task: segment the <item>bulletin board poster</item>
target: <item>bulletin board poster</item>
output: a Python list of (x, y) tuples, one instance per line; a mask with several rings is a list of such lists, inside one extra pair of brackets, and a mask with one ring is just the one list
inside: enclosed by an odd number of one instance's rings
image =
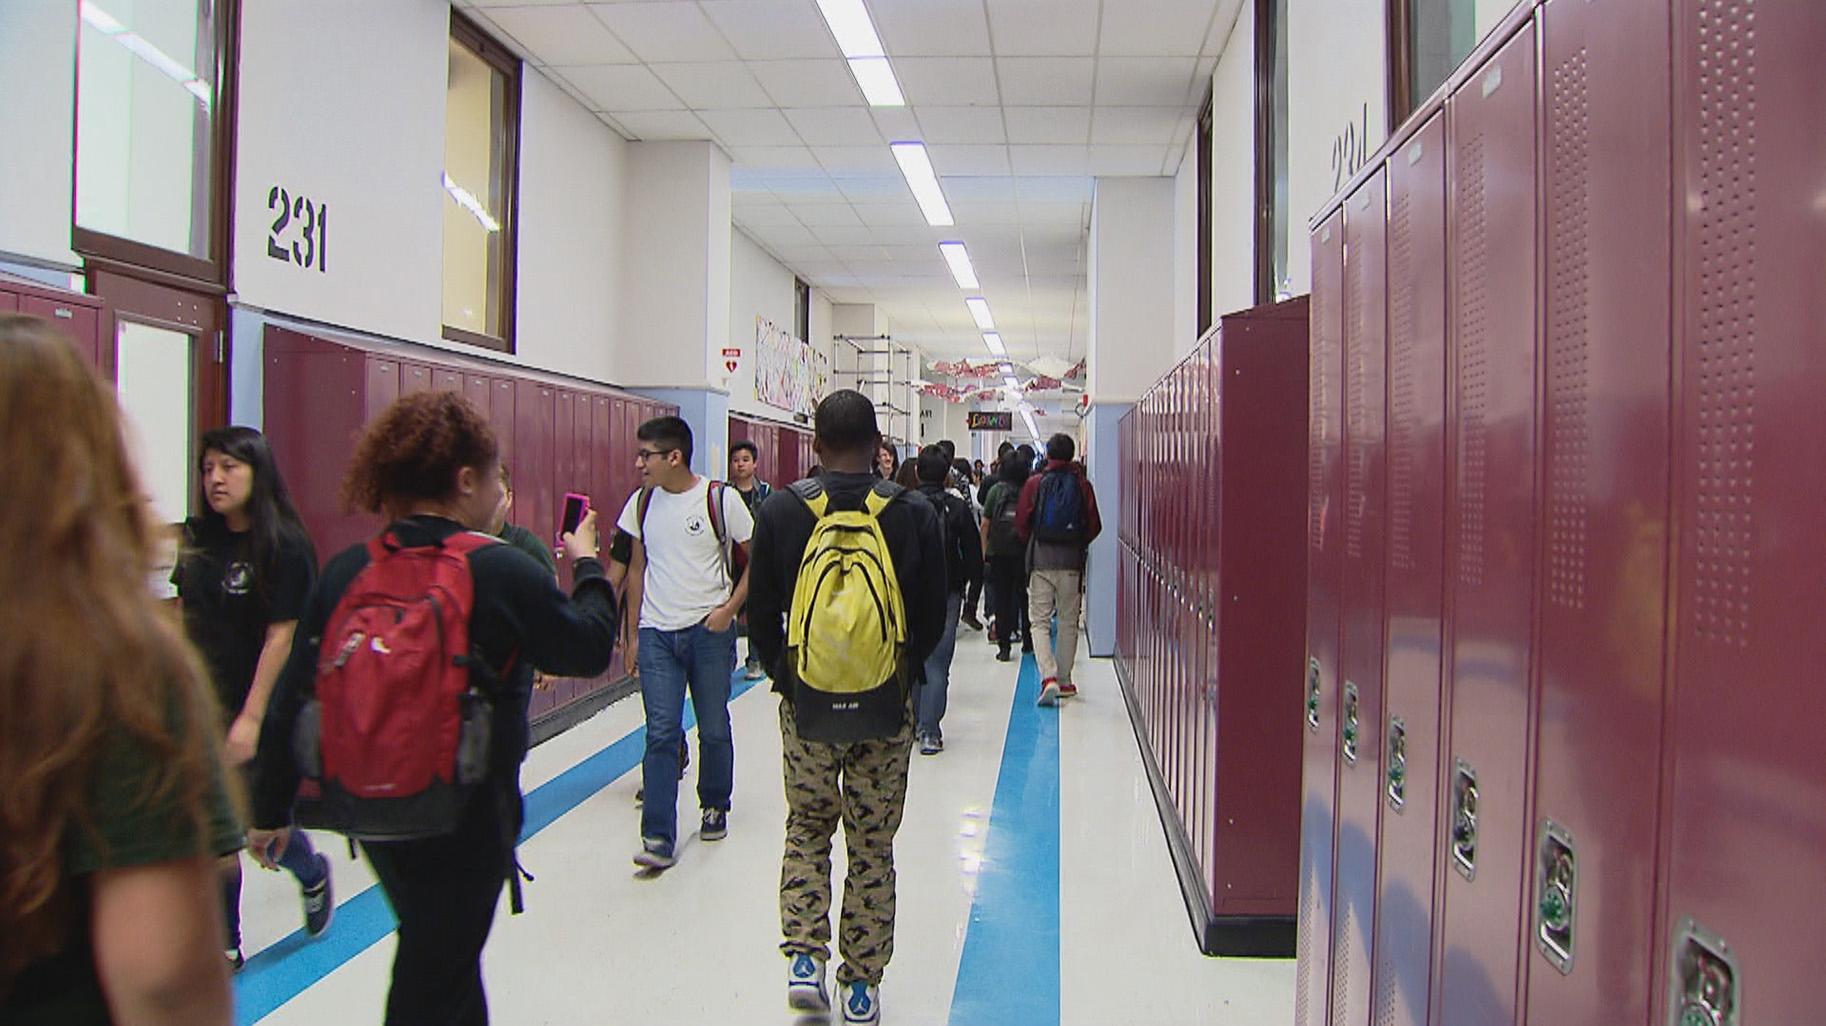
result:
[(809, 416), (815, 413), (817, 402), (829, 391), (830, 359), (803, 341), (794, 337), (763, 317), (756, 316), (755, 385), (757, 399), (774, 407)]

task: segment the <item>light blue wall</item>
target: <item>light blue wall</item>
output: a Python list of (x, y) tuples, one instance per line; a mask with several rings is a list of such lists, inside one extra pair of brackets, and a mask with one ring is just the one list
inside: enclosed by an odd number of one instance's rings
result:
[(1087, 472), (1097, 495), (1103, 530), (1091, 547), (1086, 588), (1089, 649), (1092, 656), (1114, 656), (1116, 633), (1117, 571), (1120, 502), (1125, 480), (1119, 444), (1118, 425), (1122, 416), (1132, 408), (1132, 403), (1094, 403), (1087, 417)]

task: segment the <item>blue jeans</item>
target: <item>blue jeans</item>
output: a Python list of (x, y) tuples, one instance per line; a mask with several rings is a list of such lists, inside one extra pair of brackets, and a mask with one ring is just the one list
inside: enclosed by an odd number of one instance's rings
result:
[(677, 799), (683, 704), (688, 685), (700, 736), (699, 804), (703, 809), (729, 809), (733, 785), (733, 744), (728, 706), (735, 663), (735, 629), (716, 634), (700, 624), (675, 632), (641, 627), (638, 658), (642, 699), (646, 717), (646, 744), (643, 765), (644, 796), (641, 837), (662, 839), (671, 847), (677, 840)]
[(946, 709), (950, 670), (954, 655), (963, 599), (963, 593), (952, 592), (947, 595), (945, 628), (941, 640), (924, 664), (924, 681), (920, 688), (916, 703), (918, 731), (919, 736), (943, 737), (940, 724)]

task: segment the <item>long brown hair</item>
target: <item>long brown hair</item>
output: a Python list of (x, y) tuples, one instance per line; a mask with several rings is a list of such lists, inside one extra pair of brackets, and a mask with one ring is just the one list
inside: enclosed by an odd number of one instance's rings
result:
[(66, 840), (74, 834), (99, 844), (91, 801), (100, 753), (120, 743), (145, 754), (147, 771), (133, 797), (174, 809), (193, 820), (200, 855), (208, 854), (208, 794), (222, 774), (215, 733), (219, 716), (201, 665), (170, 614), (148, 590), (154, 540), (149, 505), (125, 451), (117, 403), (110, 389), (83, 364), (71, 344), (38, 319), (0, 314), (0, 479), (26, 500), (0, 503), (0, 692), (0, 995), (24, 966), (61, 949), (72, 922), (71, 881), (65, 877)]

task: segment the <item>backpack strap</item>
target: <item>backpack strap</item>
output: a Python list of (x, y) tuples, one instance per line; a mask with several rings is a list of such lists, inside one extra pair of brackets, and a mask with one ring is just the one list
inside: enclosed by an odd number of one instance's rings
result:
[(645, 486), (640, 491), (636, 506), (638, 541), (645, 545), (644, 526), (651, 500), (653, 486)]
[(728, 537), (724, 520), (723, 500), (726, 494), (725, 482), (709, 481), (707, 489), (708, 516), (717, 542), (723, 570), (731, 588), (735, 587), (732, 546)]

